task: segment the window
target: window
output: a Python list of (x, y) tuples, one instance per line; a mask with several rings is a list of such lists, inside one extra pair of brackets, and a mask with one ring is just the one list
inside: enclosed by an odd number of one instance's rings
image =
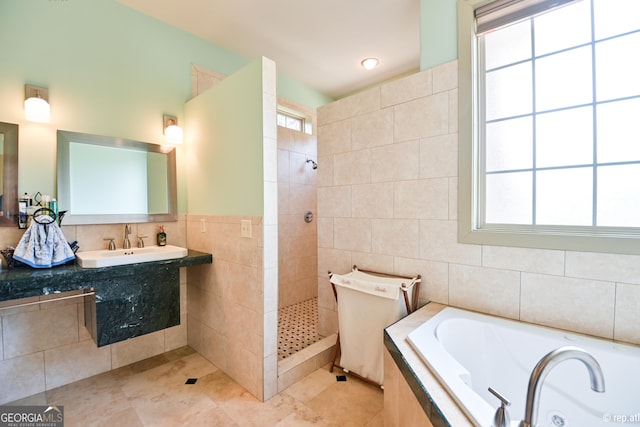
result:
[(277, 125), (283, 127), (299, 131), (302, 131), (304, 126), (304, 119), (299, 117), (294, 116), (290, 114), (278, 111), (277, 116)]
[[(461, 155), (461, 181), (465, 220), (460, 229), (461, 240), (482, 243), (587, 250), (640, 253), (640, 182), (640, 22), (640, 0), (498, 0), (474, 9), (467, 2), (461, 3), (461, 14), (472, 15), (461, 19), (460, 67)], [(462, 169), (470, 170), (463, 184)]]

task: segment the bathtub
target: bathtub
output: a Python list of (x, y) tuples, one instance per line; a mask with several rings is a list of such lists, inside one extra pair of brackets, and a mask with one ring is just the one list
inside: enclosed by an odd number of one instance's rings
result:
[(407, 340), (476, 426), (491, 427), (494, 414), (500, 403), (487, 389), (492, 387), (512, 402), (507, 409), (511, 418), (511, 426), (516, 427), (524, 417), (527, 387), (530, 374), (537, 362), (548, 352), (563, 346), (579, 347), (594, 356), (601, 366), (605, 380), (605, 393), (591, 391), (588, 370), (579, 360), (568, 360), (556, 365), (547, 376), (539, 396), (538, 427), (583, 427), (625, 425), (640, 425), (640, 348), (562, 331), (447, 307), (408, 335)]

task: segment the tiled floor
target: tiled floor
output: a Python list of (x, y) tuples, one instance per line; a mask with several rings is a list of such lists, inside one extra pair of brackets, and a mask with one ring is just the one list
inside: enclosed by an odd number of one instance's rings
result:
[[(261, 427), (350, 426), (383, 427), (383, 395), (381, 390), (352, 378), (344, 382), (337, 382), (335, 375), (328, 371), (328, 366), (317, 370), (266, 402), (260, 402), (229, 377), (190, 348), (186, 347), (171, 352), (12, 403), (18, 405), (64, 405), (65, 427), (114, 426), (139, 427), (186, 426)], [(192, 385), (184, 384), (191, 377), (198, 381)]]
[(279, 309), (278, 314), (278, 360), (281, 360), (307, 347), (321, 339), (318, 333), (318, 311), (317, 298), (311, 298), (311, 299)]

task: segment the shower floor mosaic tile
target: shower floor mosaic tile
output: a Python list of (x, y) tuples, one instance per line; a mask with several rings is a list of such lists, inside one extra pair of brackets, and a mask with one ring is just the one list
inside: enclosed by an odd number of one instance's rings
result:
[(313, 344), (321, 339), (318, 333), (318, 303), (317, 298), (313, 298), (279, 309), (278, 316), (278, 360), (281, 360)]

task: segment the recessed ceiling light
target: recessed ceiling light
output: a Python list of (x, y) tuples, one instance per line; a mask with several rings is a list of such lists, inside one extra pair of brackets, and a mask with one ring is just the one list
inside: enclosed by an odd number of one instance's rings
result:
[(377, 58), (366, 58), (361, 61), (361, 65), (367, 70), (371, 70), (373, 69), (378, 65), (379, 61)]

